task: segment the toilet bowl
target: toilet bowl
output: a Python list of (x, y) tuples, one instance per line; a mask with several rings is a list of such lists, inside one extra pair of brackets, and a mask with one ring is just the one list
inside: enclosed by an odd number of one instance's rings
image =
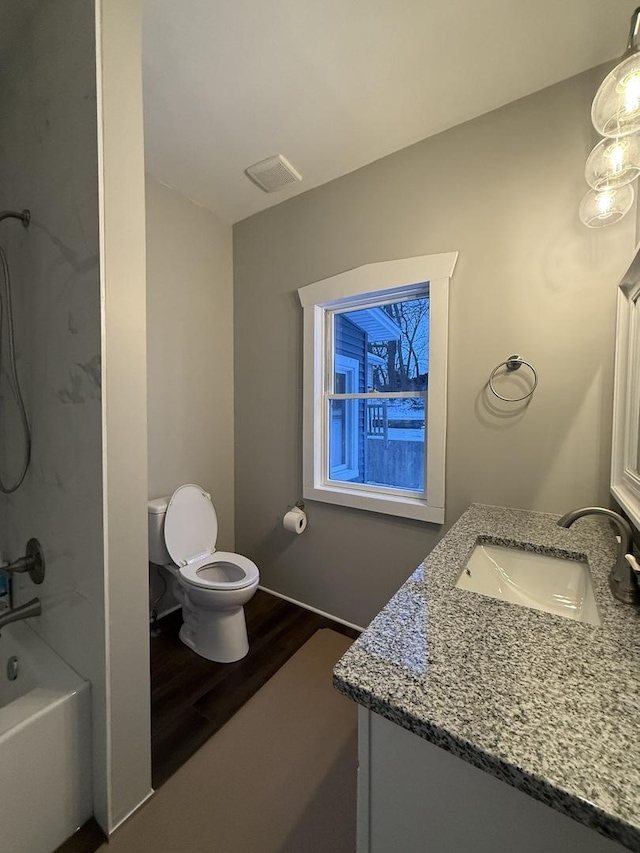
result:
[(148, 502), (150, 562), (164, 566), (174, 578), (174, 593), (182, 607), (183, 621), (179, 638), (199, 655), (212, 661), (228, 663), (241, 659), (249, 650), (244, 607), (254, 594), (259, 582), (259, 572), (255, 564), (244, 556), (230, 552), (217, 551), (215, 547), (218, 527), (216, 513), (210, 495), (197, 485), (187, 484), (176, 490), (170, 498), (161, 498)]

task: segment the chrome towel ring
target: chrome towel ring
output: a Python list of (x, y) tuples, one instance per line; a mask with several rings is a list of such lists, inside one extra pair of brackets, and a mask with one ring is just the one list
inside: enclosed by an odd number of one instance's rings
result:
[[(538, 375), (533, 365), (523, 359), (518, 355), (511, 355), (508, 359), (498, 364), (493, 370), (490, 375), (488, 384), (491, 391), (498, 399), (507, 402), (519, 402), (527, 399), (533, 395), (538, 383)], [(531, 370), (533, 377), (533, 384), (529, 392), (520, 397), (512, 398), (506, 397), (498, 393), (494, 388), (493, 381), (497, 373), (504, 365), (508, 371), (518, 371), (523, 364)]]

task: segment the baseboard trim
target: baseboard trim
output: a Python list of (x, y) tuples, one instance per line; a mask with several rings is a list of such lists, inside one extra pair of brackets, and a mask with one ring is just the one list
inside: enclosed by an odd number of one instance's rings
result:
[(364, 632), (365, 628), (319, 609), (298, 600), (266, 587), (260, 584), (257, 588), (269, 594), (289, 602), (333, 621), (360, 632)]
[[(155, 621), (157, 621), (181, 608), (181, 604), (177, 604), (169, 608), (158, 613), (157, 617)], [(149, 620), (150, 625), (154, 625), (154, 621), (151, 617)]]

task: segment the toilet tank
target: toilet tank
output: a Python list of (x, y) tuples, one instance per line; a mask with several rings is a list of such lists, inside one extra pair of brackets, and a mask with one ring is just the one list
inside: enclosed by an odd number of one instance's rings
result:
[(166, 548), (164, 536), (164, 522), (170, 496), (167, 496), (148, 501), (148, 533), (149, 561), (158, 565), (164, 565), (171, 564), (172, 560)]

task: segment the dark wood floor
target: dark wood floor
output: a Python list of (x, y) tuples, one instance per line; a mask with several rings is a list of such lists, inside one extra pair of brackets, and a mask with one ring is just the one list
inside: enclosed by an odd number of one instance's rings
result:
[(83, 825), (77, 832), (55, 850), (54, 853), (95, 853), (99, 848), (107, 839), (104, 833), (93, 817), (88, 822)]
[[(159, 620), (151, 638), (152, 785), (157, 789), (177, 770), (256, 693), (319, 628), (328, 627), (354, 638), (358, 637), (358, 632), (259, 590), (245, 608), (250, 649), (248, 655), (240, 661), (230, 664), (217, 664), (199, 657), (179, 640), (178, 632), (182, 621), (179, 610)], [(55, 853), (94, 853), (105, 838), (92, 820)]]
[(259, 590), (246, 607), (250, 652), (243, 660), (230, 664), (213, 663), (195, 654), (179, 640), (178, 631), (182, 621), (179, 610), (159, 622), (159, 634), (151, 639), (152, 762), (153, 770), (153, 787), (158, 788), (255, 694), (320, 627), (329, 627), (355, 637), (357, 633), (288, 602)]

